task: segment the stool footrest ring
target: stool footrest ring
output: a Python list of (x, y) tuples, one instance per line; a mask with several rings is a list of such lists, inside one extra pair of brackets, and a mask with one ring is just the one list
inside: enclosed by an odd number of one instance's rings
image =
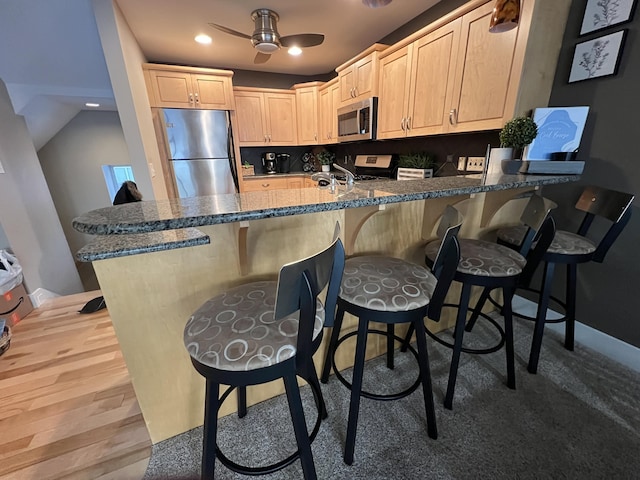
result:
[[(401, 392), (389, 394), (378, 394), (367, 392), (363, 390), (360, 393), (361, 396), (370, 399), (382, 401), (387, 401), (401, 399), (413, 393), (421, 384), (421, 375), (419, 374), (417, 379), (414, 384)], [(346, 380), (338, 370), (335, 363), (335, 353), (342, 342), (351, 337), (357, 335), (358, 331), (354, 331), (347, 334), (340, 338), (337, 343), (333, 355), (332, 364), (335, 375), (338, 380), (350, 390), (352, 386), (350, 382)], [(368, 329), (366, 334), (376, 334), (388, 337), (388, 333), (386, 331), (374, 329)], [(409, 344), (408, 348), (417, 361), (419, 362), (418, 352)], [(394, 339), (400, 342), (405, 340), (395, 335), (392, 335)]]
[[(251, 467), (242, 465), (235, 462), (226, 457), (216, 442), (216, 456), (222, 464), (231, 470), (237, 473), (254, 476), (273, 473), (282, 469), (290, 465), (300, 457), (298, 449), (286, 458), (273, 464), (257, 467)], [(317, 392), (316, 389), (310, 381), (308, 384), (311, 388), (313, 393), (315, 402), (318, 409), (318, 415), (313, 429), (309, 437), (309, 441), (313, 442), (319, 431), (321, 420), (320, 396), (322, 392)], [(229, 386), (220, 398), (220, 408), (230, 393), (238, 387)]]
[[(500, 335), (500, 340), (496, 345), (485, 348), (476, 348), (462, 347), (461, 351), (466, 353), (475, 354), (486, 354), (493, 353), (501, 349), (505, 343), (505, 333), (503, 328), (495, 320), (485, 313), (480, 312), (479, 316), (483, 318), (493, 325)], [(453, 349), (454, 345), (453, 344), (442, 339), (425, 327), (427, 335), (443, 346)], [(458, 304), (444, 304), (443, 307), (458, 307)]]
[[(566, 305), (563, 301), (556, 297), (550, 295), (549, 299), (549, 303), (553, 303), (561, 308), (566, 313)], [(512, 316), (531, 321), (536, 321), (536, 317), (529, 316), (512, 309)], [(545, 323), (561, 323), (566, 321), (566, 315), (563, 314), (560, 318), (545, 318)], [(516, 290), (516, 295), (519, 290), (533, 293), (539, 295), (541, 294), (540, 290), (528, 287), (518, 287)], [(488, 297), (489, 302), (501, 310), (503, 306), (490, 295)], [(529, 300), (534, 303), (534, 300)]]

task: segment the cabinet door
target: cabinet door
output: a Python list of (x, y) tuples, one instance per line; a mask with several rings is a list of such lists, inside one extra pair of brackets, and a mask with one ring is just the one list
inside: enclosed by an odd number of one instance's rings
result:
[(340, 104), (340, 84), (337, 80), (333, 83), (329, 84), (319, 92), (320, 100), (320, 138), (319, 143), (324, 144), (330, 144), (337, 143), (337, 110)]
[(179, 72), (155, 70), (149, 70), (149, 76), (154, 98), (151, 107), (186, 108), (193, 108), (194, 104), (193, 88), (191, 82), (191, 74), (187, 73)]
[(304, 87), (296, 89), (296, 103), (298, 127), (298, 145), (317, 145), (319, 140), (318, 86), (312, 87)]
[(319, 93), (320, 117), (320, 135), (319, 140), (321, 144), (327, 143), (331, 137), (331, 118), (336, 115), (331, 113), (332, 100), (332, 92), (331, 88), (323, 88)]
[(263, 94), (259, 92), (234, 91), (236, 108), (237, 128), (238, 141), (239, 146), (262, 146), (267, 144), (264, 98)]
[(511, 78), (518, 29), (498, 34), (490, 34), (487, 27), (493, 6), (490, 2), (462, 17), (460, 46), (457, 60), (449, 132), (497, 129), (502, 127), (505, 114), (507, 95)]
[(297, 145), (297, 121), (295, 97), (295, 92), (289, 93), (265, 93), (264, 100), (266, 116), (267, 134), (267, 140), (270, 145)]
[(287, 188), (290, 189), (299, 189), (304, 188), (305, 179), (301, 176), (297, 176), (299, 177), (289, 177), (287, 180)]
[(453, 89), (453, 79), (455, 68), (455, 59), (458, 51), (460, 32), (461, 20), (457, 19), (420, 39), (413, 43), (413, 51), (411, 83), (409, 94), (406, 126), (408, 136), (417, 136), (444, 133), (448, 130), (448, 121)]
[(410, 84), (410, 73), (413, 45), (411, 44), (381, 59), (380, 64), (380, 91), (378, 109), (378, 123), (377, 138), (382, 139), (405, 137), (406, 133), (406, 121)]
[(233, 98), (231, 77), (210, 75), (192, 74), (192, 83), (194, 87), (195, 104), (195, 108), (208, 109), (233, 110)]
[(352, 65), (351, 67), (341, 71), (338, 76), (339, 80), (339, 97), (340, 103), (347, 104), (353, 101), (354, 94), (354, 90), (356, 86), (355, 72)]
[(354, 97), (357, 99), (367, 98), (373, 96), (377, 96), (378, 90), (378, 52), (371, 54), (355, 63), (353, 67), (355, 79), (355, 84)]

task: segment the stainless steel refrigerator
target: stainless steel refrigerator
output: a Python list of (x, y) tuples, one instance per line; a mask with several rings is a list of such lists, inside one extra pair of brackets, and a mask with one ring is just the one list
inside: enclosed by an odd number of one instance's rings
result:
[(162, 127), (165, 144), (165, 151), (177, 194), (181, 198), (237, 192), (237, 177), (229, 116), (227, 111), (215, 110), (168, 109), (157, 109), (158, 119)]

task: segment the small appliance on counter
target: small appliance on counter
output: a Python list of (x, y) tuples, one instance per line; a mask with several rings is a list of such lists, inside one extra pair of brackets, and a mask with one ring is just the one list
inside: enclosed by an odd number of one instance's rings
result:
[(276, 167), (278, 173), (290, 173), (290, 154), (283, 153), (277, 154), (276, 161)]
[(277, 174), (277, 157), (276, 153), (272, 152), (266, 152), (262, 154), (262, 164), (264, 168), (266, 174)]

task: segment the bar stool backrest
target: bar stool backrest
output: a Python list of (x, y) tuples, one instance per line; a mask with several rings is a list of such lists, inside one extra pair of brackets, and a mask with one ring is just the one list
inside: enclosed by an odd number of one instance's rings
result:
[(602, 217), (612, 222), (612, 224), (607, 232), (602, 238), (597, 247), (592, 260), (597, 262), (602, 263), (609, 249), (620, 234), (630, 219), (631, 213), (630, 205), (634, 199), (635, 195), (594, 186), (586, 186), (574, 207), (586, 213), (578, 232), (579, 235), (586, 236), (587, 233), (595, 217)]
[(527, 227), (527, 231), (521, 245), (519, 252), (522, 256), (527, 256), (533, 242), (538, 240), (540, 235), (540, 230), (545, 220), (549, 215), (552, 209), (557, 207), (556, 203), (537, 194), (533, 194), (527, 203), (520, 219), (521, 223)]
[(435, 321), (439, 321), (443, 304), (456, 272), (460, 257), (460, 248), (457, 237), (463, 221), (463, 217), (458, 210), (448, 204), (437, 228), (437, 234), (442, 241), (431, 271), (438, 280), (432, 296), (429, 303), (428, 313), (428, 317)]
[(328, 320), (332, 324), (340, 284), (344, 268), (345, 256), (343, 244), (339, 238), (340, 226), (337, 222), (333, 239), (327, 248), (307, 258), (298, 261), (283, 265), (280, 270), (278, 280), (274, 320), (280, 319), (300, 310), (297, 345), (297, 351), (311, 351), (311, 347), (317, 300), (318, 295), (329, 285), (325, 299), (325, 326)]

